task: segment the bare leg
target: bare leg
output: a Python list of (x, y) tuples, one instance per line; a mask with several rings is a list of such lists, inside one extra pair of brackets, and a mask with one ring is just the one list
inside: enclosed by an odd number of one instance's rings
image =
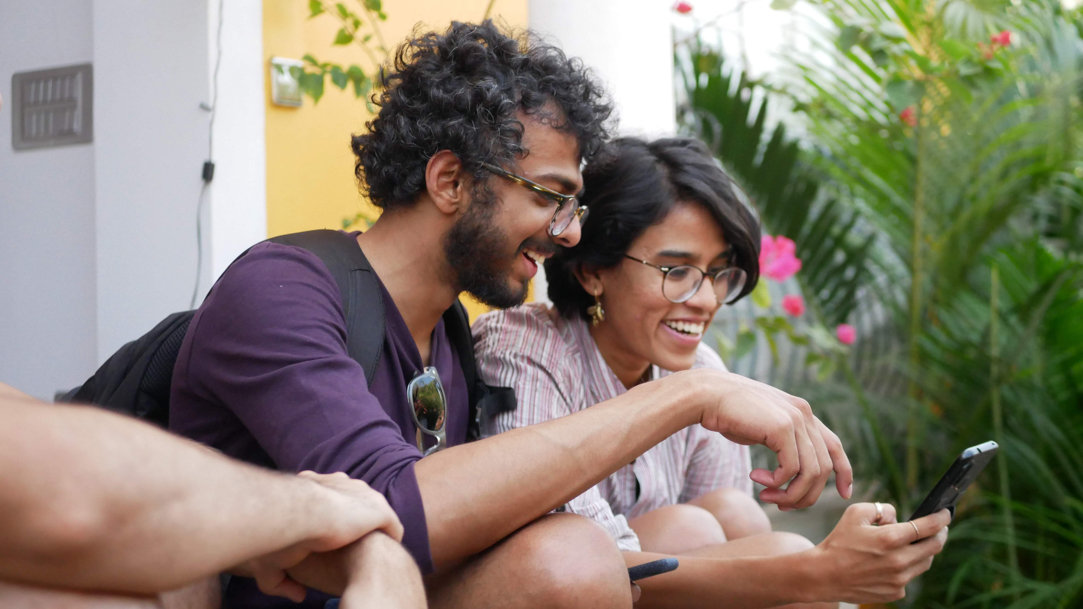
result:
[(689, 504), (702, 508), (710, 512), (721, 525), (728, 540), (733, 540), (752, 535), (757, 535), (771, 532), (771, 524), (765, 512), (756, 500), (750, 495), (732, 488), (721, 488), (693, 499)]
[(0, 607), (7, 609), (164, 609), (157, 598), (85, 593), (81, 592), (34, 587), (0, 581)]
[(629, 524), (639, 538), (641, 549), (645, 551), (679, 555), (707, 546), (715, 546), (727, 542), (727, 537), (718, 520), (708, 511), (700, 507), (686, 504), (678, 504), (663, 507), (629, 520)]
[(449, 571), (427, 578), (426, 587), (430, 607), (437, 609), (471, 608), (476, 609), (494, 608), (508, 609), (544, 607), (548, 609), (577, 608), (603, 609), (614, 608), (627, 609), (633, 605), (625, 563), (612, 538), (592, 521), (570, 514), (552, 514), (526, 526), (486, 552)]
[(211, 576), (182, 588), (161, 594), (161, 602), (163, 609), (217, 609), (222, 604), (221, 585), (218, 576)]

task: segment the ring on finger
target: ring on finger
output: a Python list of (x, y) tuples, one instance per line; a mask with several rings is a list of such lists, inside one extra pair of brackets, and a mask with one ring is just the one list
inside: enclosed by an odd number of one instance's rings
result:
[(875, 519), (873, 520), (873, 524), (878, 524), (882, 521), (883, 515), (883, 508), (881, 503), (875, 501), (874, 505), (876, 512)]
[(915, 541), (916, 541), (921, 538), (921, 534), (917, 525), (912, 521), (908, 521), (908, 522), (913, 528), (915, 532)]

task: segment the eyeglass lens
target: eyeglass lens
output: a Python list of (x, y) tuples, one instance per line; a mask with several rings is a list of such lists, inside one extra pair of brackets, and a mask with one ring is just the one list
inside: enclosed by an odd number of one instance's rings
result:
[(420, 431), (437, 438), (437, 445), (425, 453), (443, 448), (445, 441), (444, 430), (447, 399), (438, 374), (435, 368), (427, 366), (411, 380), (407, 387), (407, 394), (411, 404), (414, 419)]
[(578, 205), (578, 199), (568, 199), (558, 205), (550, 224), (549, 234), (554, 237), (558, 236), (564, 232), (571, 224), (573, 220), (577, 217), (581, 225), (584, 223), (588, 214), (588, 208)]
[[(669, 269), (663, 276), (663, 295), (669, 300), (676, 303), (682, 303), (692, 298), (700, 288), (703, 280), (712, 276), (703, 274), (698, 268), (688, 265), (680, 265)], [(741, 268), (732, 267), (721, 271), (713, 276), (713, 288), (719, 303), (724, 304), (732, 304), (742, 292), (746, 279), (745, 273)]]

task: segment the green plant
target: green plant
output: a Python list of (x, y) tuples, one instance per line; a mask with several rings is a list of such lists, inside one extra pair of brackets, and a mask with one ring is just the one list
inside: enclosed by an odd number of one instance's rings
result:
[[(704, 90), (705, 98), (690, 97), (693, 108), (708, 109), (723, 95), (729, 105), (709, 112), (718, 120), (695, 122), (711, 138), (717, 122), (722, 138), (738, 139), (737, 151), (718, 150), (730, 167), (748, 166), (740, 180), (748, 184), (768, 157), (785, 161), (750, 102), (782, 94), (794, 108), (793, 122), (806, 129), (802, 145), (794, 144), (792, 169), (773, 178), (788, 186), (802, 176), (817, 186), (805, 199), (810, 209), (805, 227), (830, 200), (854, 234), (839, 247), (873, 240), (863, 256), (848, 256), (868, 280), (857, 291), (855, 313), (874, 305), (886, 313), (886, 323), (876, 327), (903, 387), (877, 387), (860, 371), (861, 361), (839, 369), (852, 382), (849, 396), (832, 386), (842, 402), (875, 403), (877, 407), (858, 409), (864, 421), (839, 430), (851, 446), (865, 447), (854, 461), (864, 479), (889, 473), (887, 489), (903, 512), (937, 478), (954, 451), (978, 441), (997, 439), (1004, 452), (960, 509), (947, 549), (913, 593), (915, 607), (1074, 607), (1080, 604), (1083, 581), (1083, 510), (1080, 505), (1083, 419), (1083, 266), (1079, 253), (1083, 199), (1083, 43), (1081, 14), (1050, 0), (1015, 2), (996, 0), (820, 0), (815, 2), (831, 27), (808, 26), (805, 52), (788, 57), (799, 78), (785, 89), (732, 80), (705, 93), (713, 75), (698, 75), (690, 88)], [(772, 231), (772, 215), (793, 213), (800, 201), (761, 195), (749, 188)], [(827, 287), (838, 274), (826, 273)]]
[(367, 62), (365, 67), (358, 63), (345, 65), (334, 62), (321, 61), (310, 53), (304, 55), (302, 67), (291, 68), (292, 75), (297, 79), (302, 92), (317, 104), (324, 93), (326, 80), (330, 79), (331, 84), (340, 90), (345, 90), (349, 85), (357, 98), (365, 97), (374, 89), (375, 80), (374, 75), (386, 58), (388, 50), (379, 28), (379, 23), (388, 19), (380, 0), (356, 0), (360, 10), (355, 11), (342, 2), (332, 3), (319, 0), (309, 0), (309, 19), (320, 17), (337, 19), (340, 26), (333, 41), (334, 46), (352, 45), (360, 49)]

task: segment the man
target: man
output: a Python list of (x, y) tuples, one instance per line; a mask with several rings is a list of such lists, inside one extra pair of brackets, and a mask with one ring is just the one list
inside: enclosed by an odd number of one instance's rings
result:
[(0, 607), (153, 607), (171, 591), (230, 568), (254, 575), (266, 592), (293, 598), (303, 596), (303, 587), (283, 572), (313, 552), (333, 552), (351, 567), (330, 591), (343, 594), (343, 607), (425, 607), (418, 570), (399, 544), (402, 526), (379, 494), (342, 474), (287, 476), (226, 459), (215, 452), (142, 423), (95, 408), (44, 404), (0, 383), (0, 467), (5, 472), (0, 497)]
[[(463, 290), (498, 308), (521, 303), (540, 261), (579, 240), (576, 194), (581, 188), (580, 166), (603, 141), (610, 106), (583, 66), (549, 45), (506, 37), (491, 24), (454, 24), (442, 34), (428, 33), (404, 44), (385, 76), (379, 114), (353, 143), (360, 182), (383, 214), (357, 241), (382, 284), (387, 329), (384, 349), (372, 380), (346, 352), (344, 316), (338, 289), (324, 265), (307, 251), (279, 244), (260, 243), (225, 272), (194, 318), (175, 368), (170, 421), (173, 429), (247, 461), (284, 470), (344, 471), (382, 492), (405, 525), (404, 544), (425, 573), (429, 605), (436, 607), (629, 607), (632, 597), (624, 559), (603, 530), (578, 516), (548, 513), (675, 431), (697, 422), (740, 443), (764, 443), (778, 454), (780, 467), (751, 473), (754, 480), (768, 487), (760, 497), (789, 509), (813, 504), (833, 470), (842, 495), (849, 496), (852, 472), (838, 440), (799, 398), (734, 375), (695, 371), (648, 384), (575, 415), (467, 444), (467, 386), (440, 317)], [(409, 393), (423, 377), (431, 385), (434, 368), (446, 395), (446, 447), (422, 459)], [(273, 606), (274, 600), (258, 596), (253, 585), (238, 582), (226, 592), (229, 606)], [(756, 577), (719, 560), (715, 577)], [(310, 594), (307, 606), (319, 607), (323, 600)]]

